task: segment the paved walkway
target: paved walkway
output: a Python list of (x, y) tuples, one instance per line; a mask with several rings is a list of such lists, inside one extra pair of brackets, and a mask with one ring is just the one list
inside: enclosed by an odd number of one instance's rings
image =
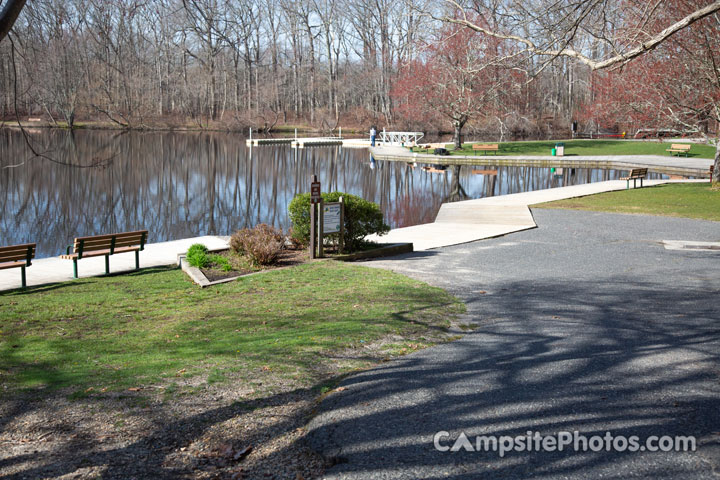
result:
[[(425, 224), (391, 230), (387, 235), (381, 236), (374, 235), (367, 238), (375, 241), (387, 243), (413, 243), (415, 251), (419, 251), (459, 244), (500, 236), (537, 227), (528, 206), (541, 203), (594, 194), (626, 189), (626, 181), (613, 180), (587, 184), (563, 187), (442, 204), (434, 223)], [(646, 180), (643, 184), (647, 186), (688, 181), (671, 180)], [(708, 180), (695, 180), (701, 182)]]
[(406, 148), (394, 146), (382, 146), (369, 149), (375, 160), (404, 161), (416, 161), (424, 163), (449, 165), (456, 164), (532, 166), (541, 167), (562, 167), (615, 169), (620, 170), (641, 167), (647, 167), (651, 171), (661, 173), (694, 176), (706, 175), (714, 160), (691, 157), (664, 156), (652, 155), (623, 155), (589, 156), (573, 155), (560, 157), (544, 156), (532, 156), (482, 155), (460, 156), (439, 156), (428, 154), (412, 153)]
[[(177, 255), (186, 253), (189, 246), (195, 243), (205, 244), (209, 249), (227, 248), (228, 244), (226, 237), (210, 236), (197, 237), (151, 244), (147, 244), (140, 254), (140, 268), (177, 264)], [(27, 286), (34, 286), (72, 280), (73, 265), (71, 260), (65, 260), (58, 257), (35, 259), (27, 270)], [(104, 262), (104, 257), (93, 257), (78, 261), (79, 278), (103, 275), (105, 271)], [(135, 270), (135, 257), (133, 253), (127, 253), (110, 256), (110, 273)], [(20, 287), (20, 269), (0, 270), (0, 291)]]
[[(533, 209), (538, 228), (505, 237), (369, 262), (364, 265), (390, 269), (450, 290), (468, 305), (467, 321), (477, 328), (458, 341), (430, 348), (345, 379), (340, 390), (325, 397), (308, 429), (312, 446), (336, 462), (324, 479), (591, 479), (596, 478), (717, 479), (720, 468), (720, 308), (714, 300), (720, 293), (720, 265), (715, 253), (666, 250), (660, 241), (682, 239), (703, 242), (720, 241), (720, 222), (648, 216)], [(474, 446), (476, 435), (525, 436), (529, 431), (547, 435), (576, 431), (587, 438), (610, 435), (638, 436), (643, 445), (650, 435), (688, 435), (697, 438), (697, 452), (656, 452), (572, 451), (514, 451), (502, 457), (496, 452), (438, 452), (433, 445), (433, 436), (442, 430), (450, 433), (440, 444), (449, 446), (464, 431)]]

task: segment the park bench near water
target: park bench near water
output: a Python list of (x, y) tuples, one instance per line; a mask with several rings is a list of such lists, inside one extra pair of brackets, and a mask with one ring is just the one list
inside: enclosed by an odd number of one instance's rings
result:
[(482, 151), (486, 152), (491, 151), (495, 154), (499, 149), (499, 145), (497, 144), (473, 144), (473, 151), (477, 154), (478, 151)]
[(641, 180), (641, 189), (643, 185), (643, 179), (647, 176), (648, 168), (637, 168), (631, 170), (628, 176), (620, 178), (627, 181), (626, 189), (629, 189), (629, 180), (633, 179), (633, 188), (636, 188), (636, 180), (639, 179)]
[(105, 274), (109, 274), (109, 257), (113, 254), (135, 252), (135, 269), (139, 269), (139, 252), (143, 250), (147, 240), (148, 230), (127, 232), (104, 235), (80, 237), (75, 238), (73, 245), (67, 247), (66, 253), (60, 258), (73, 260), (73, 277), (78, 279), (78, 268), (77, 264), (78, 260), (85, 258), (101, 256), (105, 256)]
[(30, 266), (32, 260), (35, 256), (36, 244), (32, 243), (30, 244), (23, 244), (10, 246), (0, 247), (0, 270), (12, 268), (21, 268), (21, 282), (22, 288), (26, 288), (26, 267)]
[(667, 148), (666, 151), (670, 152), (671, 156), (675, 153), (679, 155), (684, 153), (685, 157), (687, 157), (690, 150), (691, 146), (690, 144), (671, 144), (671, 146), (668, 150)]

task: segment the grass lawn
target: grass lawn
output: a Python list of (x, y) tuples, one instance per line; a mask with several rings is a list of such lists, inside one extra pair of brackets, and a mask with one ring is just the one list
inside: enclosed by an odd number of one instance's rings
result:
[(710, 182), (705, 183), (673, 184), (611, 192), (534, 205), (531, 208), (554, 208), (626, 213), (660, 215), (720, 221), (720, 190), (711, 190)]
[[(565, 145), (565, 156), (582, 155), (653, 155), (670, 156), (666, 149), (670, 147), (670, 142), (666, 143), (651, 141), (609, 140), (566, 140)], [(528, 142), (509, 142), (499, 143), (498, 155), (520, 155), (551, 156), (551, 150), (555, 145), (556, 141), (530, 141)], [(689, 157), (702, 158), (714, 158), (715, 146), (700, 144), (692, 144)], [(456, 155), (475, 155), (471, 143), (465, 143), (462, 150), (450, 151)], [(477, 152), (478, 157), (484, 156), (487, 152)], [(487, 157), (492, 157), (492, 153), (487, 153)], [(452, 144), (447, 145), (452, 149)]]
[(258, 371), (303, 380), (322, 379), (323, 368), (343, 362), (344, 355), (334, 355), (354, 348), (361, 350), (375, 341), (395, 334), (396, 340), (382, 351), (382, 355), (405, 353), (441, 339), (455, 314), (465, 311), (463, 304), (445, 291), (388, 271), (347, 264), (324, 261), (242, 278), (238, 281), (201, 290), (187, 279), (183, 272), (174, 268), (157, 268), (103, 278), (94, 278), (0, 294), (0, 383), (6, 395), (26, 388), (55, 389), (69, 386), (71, 394), (170, 384), (180, 376), (208, 383), (219, 382), (231, 373), (252, 377)]

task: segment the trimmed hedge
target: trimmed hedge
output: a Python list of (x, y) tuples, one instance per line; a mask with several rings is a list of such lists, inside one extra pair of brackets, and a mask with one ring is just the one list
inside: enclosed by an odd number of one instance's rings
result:
[[(360, 197), (341, 192), (322, 193), (324, 203), (339, 201), (342, 196), (345, 204), (344, 233), (343, 241), (346, 249), (351, 252), (357, 250), (363, 245), (365, 236), (372, 234), (382, 235), (390, 231), (390, 227), (383, 222), (383, 216), (379, 206)], [(291, 202), (288, 209), (293, 226), (292, 231), (293, 240), (304, 245), (308, 245), (310, 237), (310, 193), (303, 193), (295, 196)]]

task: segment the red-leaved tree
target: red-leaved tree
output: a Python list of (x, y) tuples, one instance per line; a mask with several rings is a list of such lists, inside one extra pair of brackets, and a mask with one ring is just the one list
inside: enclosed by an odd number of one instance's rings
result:
[(508, 83), (512, 81), (511, 71), (501, 67), (498, 59), (505, 56), (503, 42), (451, 24), (441, 30), (431, 42), (423, 46), (421, 55), (402, 67), (392, 95), (399, 114), (422, 122), (449, 121), (453, 127), (455, 148), (460, 148), (462, 129), (471, 118), (483, 115), (487, 116), (499, 113), (503, 108), (503, 97), (510, 89)]
[[(614, 71), (596, 72), (593, 78), (593, 101), (584, 110), (585, 117), (606, 125), (614, 121), (633, 126), (638, 129), (665, 129), (703, 136), (707, 141), (711, 135), (716, 134), (716, 150), (713, 182), (720, 181), (720, 81), (720, 14), (716, 13), (694, 23), (693, 27), (680, 31), (665, 41), (655, 49)], [(655, 18), (656, 29), (678, 18), (689, 14), (697, 8), (697, 2), (685, 0), (667, 0)]]

